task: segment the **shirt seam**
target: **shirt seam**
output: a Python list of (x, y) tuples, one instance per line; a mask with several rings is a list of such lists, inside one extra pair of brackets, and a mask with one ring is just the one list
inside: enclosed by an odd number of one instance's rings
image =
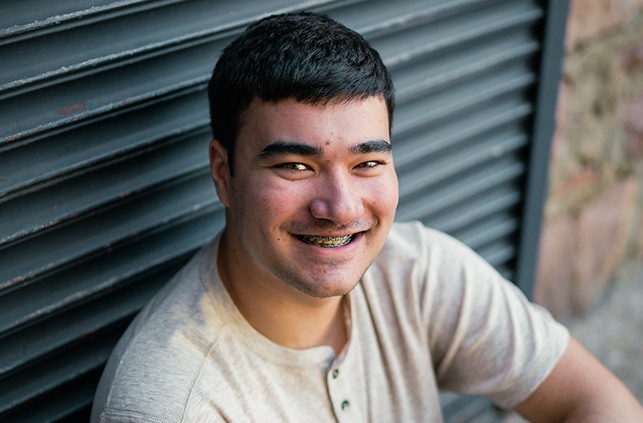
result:
[(134, 418), (138, 421), (143, 421), (157, 423), (169, 423), (169, 421), (161, 418), (159, 418), (131, 410), (117, 409), (112, 408), (104, 410), (101, 414), (101, 420), (103, 420), (103, 417), (121, 417)]
[[(185, 402), (183, 406), (181, 415), (180, 422), (185, 422), (185, 419), (190, 401), (193, 395), (196, 384), (200, 376), (205, 363), (210, 354), (212, 350), (218, 342), (220, 338), (219, 336), (215, 336), (208, 346), (207, 351), (204, 355), (191, 383)], [(226, 326), (224, 325), (220, 328), (222, 329)]]

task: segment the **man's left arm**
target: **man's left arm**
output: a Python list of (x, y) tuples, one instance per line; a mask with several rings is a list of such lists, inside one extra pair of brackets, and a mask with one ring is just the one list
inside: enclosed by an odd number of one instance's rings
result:
[(615, 376), (574, 339), (570, 337), (567, 347), (561, 358), (549, 375), (529, 397), (514, 409), (531, 422), (581, 422), (585, 423), (600, 422), (638, 423), (643, 421), (643, 409), (641, 405), (619, 379)]

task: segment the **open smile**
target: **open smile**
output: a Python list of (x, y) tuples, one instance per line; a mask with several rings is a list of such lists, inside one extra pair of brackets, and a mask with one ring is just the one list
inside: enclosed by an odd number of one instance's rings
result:
[(350, 243), (354, 238), (356, 234), (350, 234), (348, 235), (335, 237), (327, 236), (300, 235), (295, 235), (298, 239), (307, 244), (319, 247), (326, 248), (335, 248), (344, 246)]

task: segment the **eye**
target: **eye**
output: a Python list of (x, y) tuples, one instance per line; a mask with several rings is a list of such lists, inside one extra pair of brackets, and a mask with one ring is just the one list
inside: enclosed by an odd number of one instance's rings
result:
[(290, 163), (283, 163), (276, 166), (274, 167), (281, 169), (298, 172), (303, 171), (310, 170), (310, 167), (304, 164), (300, 163), (292, 162), (288, 162)]
[(369, 161), (363, 162), (357, 165), (356, 168), (374, 168), (378, 166), (383, 164), (384, 163), (380, 161), (376, 161), (372, 160), (373, 161)]

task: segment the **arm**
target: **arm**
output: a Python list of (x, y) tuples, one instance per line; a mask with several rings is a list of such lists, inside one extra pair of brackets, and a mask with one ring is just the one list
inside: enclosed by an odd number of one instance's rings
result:
[(531, 422), (582, 422), (586, 423), (599, 422), (643, 422), (643, 409), (639, 403), (623, 384), (617, 378), (574, 339), (570, 338), (569, 343), (563, 355), (552, 371), (534, 392), (522, 403), (515, 410)]

